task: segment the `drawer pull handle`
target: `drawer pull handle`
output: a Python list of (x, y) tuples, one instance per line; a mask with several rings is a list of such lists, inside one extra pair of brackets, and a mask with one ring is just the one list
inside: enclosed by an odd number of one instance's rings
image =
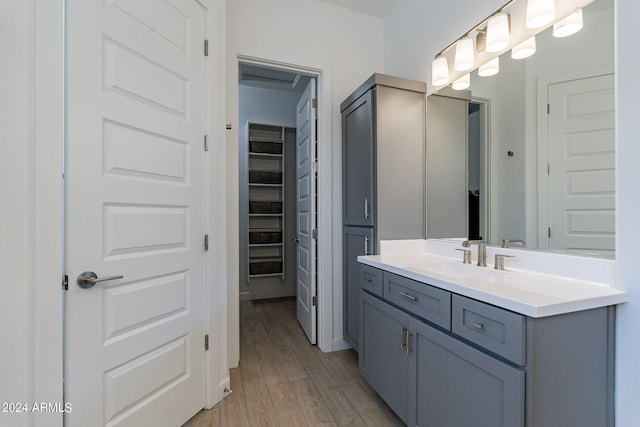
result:
[(370, 282), (372, 282), (372, 278), (370, 277), (365, 277), (365, 281)]
[(470, 322), (470, 325), (474, 328), (479, 330), (483, 330), (485, 329), (485, 325), (482, 323)]
[(415, 302), (416, 300), (417, 302), (418, 298), (404, 292), (399, 292), (399, 295), (408, 299)]

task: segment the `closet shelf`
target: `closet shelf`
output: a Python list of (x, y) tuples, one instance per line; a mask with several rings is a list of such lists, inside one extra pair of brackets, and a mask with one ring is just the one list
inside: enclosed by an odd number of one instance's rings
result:
[(258, 157), (277, 158), (281, 158), (284, 156), (281, 154), (264, 153), (258, 152), (254, 152), (250, 151), (249, 154), (252, 157)]
[(280, 276), (284, 281), (285, 269), (285, 246), (284, 242), (285, 218), (284, 212), (285, 202), (285, 165), (286, 161), (284, 148), (285, 134), (285, 127), (249, 123), (247, 131), (248, 138), (247, 163), (248, 210), (246, 214), (247, 222), (247, 279)]
[(250, 142), (265, 142), (282, 143), (282, 140), (278, 138), (273, 138), (259, 137), (253, 136), (249, 138)]
[(266, 215), (283, 214), (283, 200), (272, 200), (250, 199), (249, 202), (249, 215)]

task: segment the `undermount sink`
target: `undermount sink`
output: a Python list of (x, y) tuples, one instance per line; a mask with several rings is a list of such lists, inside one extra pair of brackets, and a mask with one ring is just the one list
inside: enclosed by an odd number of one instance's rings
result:
[(474, 265), (465, 264), (460, 262), (448, 261), (436, 262), (410, 266), (408, 269), (424, 274), (435, 274), (460, 279), (477, 278), (494, 277), (500, 275), (505, 274), (505, 271), (496, 270), (490, 267), (481, 267)]

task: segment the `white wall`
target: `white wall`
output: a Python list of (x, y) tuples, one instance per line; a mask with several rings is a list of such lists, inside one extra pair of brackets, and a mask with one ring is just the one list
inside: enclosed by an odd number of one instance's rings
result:
[[(283, 64), (290, 64), (315, 71), (321, 74), (318, 80), (320, 113), (319, 134), (319, 174), (320, 256), (330, 274), (321, 273), (321, 286), (331, 287), (331, 295), (320, 294), (319, 311), (319, 323), (332, 326), (319, 331), (321, 348), (331, 350), (344, 345), (342, 338), (341, 203), (341, 126), (339, 103), (373, 73), (382, 71), (383, 19), (347, 10), (313, 0), (234, 0), (227, 3), (227, 119), (235, 126), (227, 134), (229, 153), (227, 165), (238, 165), (238, 150), (231, 147), (237, 147), (239, 123), (238, 119), (237, 72), (238, 56), (266, 59)], [(238, 285), (238, 240), (228, 239), (229, 270), (237, 272), (229, 276), (230, 350), (229, 359), (232, 366), (238, 359), (237, 293)], [(227, 177), (228, 183), (229, 229), (237, 229), (238, 191), (238, 170), (230, 166)], [(322, 233), (333, 233), (329, 239)]]
[[(31, 189), (33, 185), (33, 117), (31, 101), (33, 96), (33, 75), (34, 71), (32, 38), (33, 30), (34, 1), (3, 3), (2, 15), (12, 19), (2, 19), (3, 35), (0, 39), (0, 50), (3, 54), (1, 87), (2, 99), (0, 118), (2, 119), (2, 141), (0, 155), (3, 164), (0, 170), (0, 192), (3, 202), (0, 211), (1, 237), (0, 242), (0, 268), (3, 278), (3, 292), (0, 327), (2, 363), (0, 374), (0, 401), (5, 402), (29, 401), (31, 392), (31, 378), (24, 374), (31, 371), (29, 356), (32, 350), (31, 333), (32, 319), (30, 301), (33, 291), (33, 265), (32, 250), (33, 230), (32, 211), (33, 197)], [(27, 425), (27, 417), (0, 414), (0, 425)]]
[[(640, 281), (637, 267), (640, 236), (640, 222), (638, 218), (640, 203), (638, 160), (640, 156), (640, 129), (638, 125), (637, 105), (640, 98), (640, 56), (635, 54), (640, 36), (640, 4), (634, 0), (617, 0), (616, 5), (616, 80), (617, 91), (616, 180), (616, 287), (630, 293), (630, 302), (618, 307), (617, 316), (616, 389), (616, 427), (636, 427), (640, 418), (640, 362), (640, 335), (637, 329), (640, 324)], [(430, 78), (430, 62), (435, 54), (505, 2), (495, 0), (480, 3), (473, 0), (457, 0), (453, 2), (428, 3), (417, 0), (400, 0), (385, 21), (385, 72), (423, 80)]]
[(640, 418), (640, 335), (637, 330), (640, 323), (640, 281), (638, 271), (638, 242), (640, 242), (640, 222), (637, 217), (640, 210), (640, 193), (638, 186), (640, 175), (638, 164), (640, 157), (640, 129), (638, 125), (638, 100), (640, 100), (640, 57), (637, 53), (637, 43), (640, 38), (640, 3), (634, 0), (618, 0), (616, 5), (617, 33), (616, 38), (617, 48), (616, 85), (617, 89), (616, 202), (616, 252), (617, 288), (627, 291), (630, 295), (628, 303), (618, 308), (617, 322), (616, 385), (616, 426), (621, 427), (636, 427)]

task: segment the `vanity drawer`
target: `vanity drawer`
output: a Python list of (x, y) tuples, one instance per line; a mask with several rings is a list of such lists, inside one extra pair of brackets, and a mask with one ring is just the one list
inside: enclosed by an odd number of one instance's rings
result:
[(452, 298), (452, 332), (477, 344), (520, 365), (525, 366), (525, 317), (516, 313), (458, 295), (454, 294)]
[(373, 267), (367, 265), (361, 264), (360, 285), (363, 290), (366, 290), (376, 295), (381, 296), (383, 295), (383, 271)]
[(451, 293), (447, 291), (422, 283), (391, 273), (384, 271), (384, 283), (383, 294), (384, 298), (431, 322), (449, 330), (451, 326)]

